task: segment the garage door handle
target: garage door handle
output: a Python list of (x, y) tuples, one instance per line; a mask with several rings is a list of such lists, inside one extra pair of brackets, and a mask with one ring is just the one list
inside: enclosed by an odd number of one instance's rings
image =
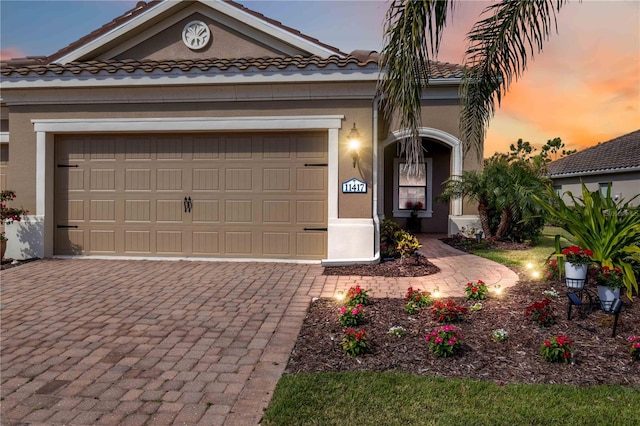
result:
[(184, 197), (183, 206), (184, 204), (184, 213), (191, 212), (192, 208), (192, 201), (190, 197)]
[(306, 228), (306, 227), (302, 229), (305, 231), (326, 231), (329, 229), (327, 228)]
[(190, 197), (188, 197), (188, 212), (191, 212), (192, 210), (192, 201)]
[(78, 226), (76, 225), (57, 225), (57, 228), (76, 228), (77, 230)]

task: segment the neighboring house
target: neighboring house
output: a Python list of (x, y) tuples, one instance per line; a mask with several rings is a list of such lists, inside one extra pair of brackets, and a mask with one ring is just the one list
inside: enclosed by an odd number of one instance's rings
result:
[[(612, 197), (616, 200), (620, 199), (629, 200), (640, 193), (640, 129), (630, 133), (570, 155), (549, 163), (547, 175), (552, 181), (557, 192), (561, 194), (570, 192), (575, 196), (581, 196), (581, 181), (585, 184), (589, 190), (594, 191), (600, 189), (604, 195), (610, 184)], [(631, 203), (635, 206), (640, 205), (640, 197)]]
[[(406, 178), (396, 145), (408, 133), (384, 120), (376, 92), (379, 70), (377, 53), (357, 51), (347, 54), (231, 1), (140, 1), (135, 8), (50, 56), (6, 61), (1, 65), (2, 161), (6, 161), (7, 185), (18, 193), (15, 205), (30, 210), (26, 221), (8, 227), (8, 257), (18, 258), (75, 255), (135, 257), (200, 257), (238, 259), (322, 260), (327, 264), (376, 261), (379, 256), (378, 222), (385, 216), (403, 223), (411, 214), (406, 201), (423, 201), (422, 228), (425, 232), (452, 233), (476, 218), (477, 211), (458, 200), (445, 204), (435, 201), (446, 178), (480, 166), (476, 151), (464, 156), (458, 133), (460, 66), (433, 62), (431, 85), (424, 93), (422, 138), (426, 150), (423, 179)], [(354, 152), (348, 144), (354, 126), (361, 144)]]

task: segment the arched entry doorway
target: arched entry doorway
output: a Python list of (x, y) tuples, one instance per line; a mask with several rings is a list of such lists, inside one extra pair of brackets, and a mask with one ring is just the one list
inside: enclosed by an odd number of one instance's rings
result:
[[(407, 131), (395, 131), (382, 143), (378, 154), (380, 175), (378, 215), (394, 220), (404, 227), (412, 215), (417, 216), (419, 231), (430, 233), (449, 233), (451, 216), (460, 216), (462, 212), (461, 200), (453, 200), (449, 203), (440, 202), (436, 198), (444, 191), (443, 182), (451, 176), (462, 174), (462, 146), (460, 140), (448, 133), (432, 128), (421, 128), (419, 132), (425, 152), (424, 161), (420, 166), (423, 172), (419, 177), (411, 176), (406, 173), (404, 159), (400, 157), (398, 146), (400, 140), (409, 136)], [(414, 207), (419, 202), (421, 208), (414, 211)]]

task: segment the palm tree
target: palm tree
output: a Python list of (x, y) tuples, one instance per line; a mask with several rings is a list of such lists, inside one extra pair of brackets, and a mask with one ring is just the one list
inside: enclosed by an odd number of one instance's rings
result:
[[(481, 159), (484, 139), (489, 121), (492, 117), (513, 80), (519, 78), (526, 68), (528, 57), (540, 52), (552, 29), (556, 29), (556, 14), (567, 0), (502, 0), (487, 7), (483, 13), (484, 18), (477, 22), (467, 36), (469, 44), (465, 54), (465, 76), (460, 88), (462, 107), (459, 123), (461, 139), (467, 152), (473, 148)], [(447, 22), (448, 14), (454, 7), (455, 0), (392, 0), (387, 13), (385, 29), (385, 45), (382, 51), (381, 66), (383, 70), (379, 84), (379, 92), (384, 95), (384, 112), (389, 120), (398, 115), (400, 128), (409, 129), (410, 137), (402, 141), (400, 147), (410, 168), (421, 160), (422, 153), (419, 133), (422, 90), (428, 85), (430, 73), (430, 59), (437, 57), (443, 30)]]
[(492, 190), (493, 184), (490, 179), (491, 175), (484, 171), (468, 170), (463, 172), (461, 176), (453, 176), (444, 182), (445, 188), (438, 198), (443, 201), (448, 201), (452, 198), (466, 198), (472, 202), (477, 202), (479, 216), (483, 232), (486, 238), (492, 238), (490, 223), (489, 210), (491, 206)]

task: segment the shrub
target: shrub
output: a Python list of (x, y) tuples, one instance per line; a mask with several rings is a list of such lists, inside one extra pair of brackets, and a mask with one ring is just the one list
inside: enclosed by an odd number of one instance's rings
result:
[(567, 363), (571, 362), (573, 349), (571, 345), (571, 340), (563, 335), (559, 335), (548, 339), (541, 345), (540, 352), (547, 361), (552, 362), (563, 362)]
[(468, 282), (465, 288), (465, 294), (466, 292), (467, 299), (480, 300), (486, 299), (487, 295), (489, 291), (487, 286), (481, 279), (476, 282), (478, 283)]
[(418, 250), (421, 246), (416, 237), (404, 230), (396, 223), (386, 218), (381, 224), (380, 229), (380, 250), (382, 258), (396, 258), (400, 257), (404, 258), (416, 255)]
[(632, 336), (627, 339), (627, 343), (629, 347), (630, 353), (633, 359), (640, 361), (640, 335), (638, 336)]
[(452, 355), (459, 350), (463, 342), (463, 337), (459, 330), (454, 326), (450, 325), (446, 325), (438, 328), (428, 335), (424, 337), (429, 344), (429, 349), (436, 355), (442, 357), (447, 357)]
[[(405, 310), (410, 313), (414, 313), (420, 308), (428, 306), (432, 304), (431, 296), (430, 292), (419, 289), (415, 289), (415, 290), (411, 287), (409, 287), (405, 296), (404, 299), (407, 303), (405, 307)], [(410, 312), (410, 309), (414, 311)]]
[[(4, 190), (0, 192), (0, 225), (4, 225), (11, 224), (14, 222), (19, 222), (22, 220), (22, 216), (28, 213), (28, 211), (23, 209), (10, 207), (6, 206), (6, 202), (14, 200), (16, 196), (15, 192), (10, 190)], [(6, 240), (5, 232), (0, 232), (0, 241)]]
[(450, 300), (440, 301), (442, 300), (438, 300), (433, 303), (431, 308), (433, 316), (435, 320), (441, 323), (451, 323), (461, 321), (465, 318), (464, 317), (469, 311), (464, 307), (456, 305), (454, 301)]
[(369, 345), (367, 339), (367, 335), (365, 330), (361, 330), (357, 331), (350, 327), (345, 333), (343, 338), (341, 342), (343, 350), (348, 356), (352, 356), (354, 357), (364, 353), (369, 350)]
[(370, 304), (370, 302), (368, 294), (368, 290), (363, 290), (358, 284), (357, 286), (349, 288), (346, 297), (345, 301), (347, 305), (352, 307), (358, 305), (366, 305)]
[(361, 324), (364, 319), (364, 313), (362, 309), (362, 305), (360, 304), (353, 307), (341, 307), (338, 319), (341, 324), (346, 327), (351, 326), (355, 326)]
[(544, 327), (552, 325), (555, 321), (555, 317), (553, 313), (552, 308), (548, 305), (550, 305), (551, 300), (546, 297), (543, 301), (535, 302), (533, 304), (526, 308), (525, 315), (529, 317), (535, 321), (539, 326)]

